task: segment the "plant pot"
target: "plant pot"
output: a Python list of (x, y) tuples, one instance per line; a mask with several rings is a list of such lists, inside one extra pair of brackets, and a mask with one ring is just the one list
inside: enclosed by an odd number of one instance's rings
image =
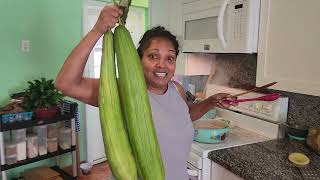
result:
[(55, 117), (57, 113), (59, 110), (59, 108), (57, 107), (51, 107), (49, 108), (38, 108), (34, 110), (34, 112), (36, 116), (36, 118), (40, 119), (51, 118)]

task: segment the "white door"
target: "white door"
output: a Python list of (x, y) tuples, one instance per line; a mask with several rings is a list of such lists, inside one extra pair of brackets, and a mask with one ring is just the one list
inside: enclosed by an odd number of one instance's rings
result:
[[(89, 105), (85, 105), (85, 113), (86, 135), (87, 161), (96, 164), (102, 162), (106, 160), (105, 151), (102, 136), (99, 117), (99, 108)], [(83, 21), (83, 31), (84, 35), (91, 30), (95, 23), (98, 17), (101, 10), (106, 3), (88, 1), (90, 2), (85, 2), (84, 6)], [(99, 62), (98, 57), (101, 56), (102, 40), (100, 39), (95, 46), (89, 57), (85, 72), (85, 76), (95, 78), (99, 77), (98, 70), (99, 66)]]
[[(102, 162), (106, 160), (105, 151), (102, 136), (100, 124), (99, 113), (99, 109), (90, 105), (86, 105), (85, 112), (86, 135), (87, 147), (87, 161), (96, 164)], [(126, 26), (129, 30), (131, 34), (133, 40), (136, 45), (145, 31), (147, 22), (146, 21), (146, 14), (147, 10), (144, 8), (134, 7), (130, 7), (129, 14), (127, 20)], [(83, 22), (83, 28), (84, 36), (93, 27), (99, 15), (101, 10), (107, 3), (100, 2), (94, 1), (85, 1), (84, 5)], [(85, 72), (85, 76), (93, 78), (100, 78), (100, 69), (102, 50), (102, 36), (97, 43), (89, 56), (89, 57)]]

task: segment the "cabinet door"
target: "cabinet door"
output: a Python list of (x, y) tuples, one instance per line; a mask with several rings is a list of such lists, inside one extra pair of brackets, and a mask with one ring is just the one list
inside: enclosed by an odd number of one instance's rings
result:
[(311, 95), (320, 96), (320, 44), (320, 23), (318, 23), (320, 18), (319, 8), (320, 4), (320, 0), (310, 0), (306, 1), (296, 0), (263, 0), (261, 3), (261, 9), (259, 33), (258, 59), (257, 70), (257, 84), (258, 86), (268, 82), (276, 81), (278, 82), (274, 87), (274, 89)]
[[(182, 0), (176, 0), (172, 1), (168, 0), (151, 0), (150, 3), (150, 12), (149, 10), (150, 18), (150, 26), (153, 27), (159, 25), (163, 26), (176, 36), (179, 42), (179, 43), (181, 47), (183, 43), (182, 28), (182, 11), (181, 13), (182, 7)], [(176, 74), (182, 75), (186, 75), (185, 66), (185, 55), (180, 52), (180, 53), (177, 58), (177, 61)]]
[(230, 180), (243, 180), (243, 179), (236, 175), (232, 172), (228, 170), (216, 163), (212, 161), (211, 168), (211, 180), (223, 180), (221, 179)]

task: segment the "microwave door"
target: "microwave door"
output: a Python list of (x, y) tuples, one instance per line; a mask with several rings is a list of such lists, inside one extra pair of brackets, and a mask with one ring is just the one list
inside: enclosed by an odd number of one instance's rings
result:
[(213, 8), (194, 13), (185, 14), (183, 21), (184, 29), (183, 27), (184, 33), (183, 52), (223, 52), (224, 50), (220, 42), (218, 32), (218, 19), (220, 10), (220, 6), (218, 6)]

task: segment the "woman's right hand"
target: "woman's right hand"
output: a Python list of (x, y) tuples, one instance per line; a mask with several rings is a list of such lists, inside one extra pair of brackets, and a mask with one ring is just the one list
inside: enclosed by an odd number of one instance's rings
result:
[(110, 30), (115, 26), (118, 21), (118, 19), (123, 13), (122, 9), (120, 7), (113, 5), (109, 6), (105, 6), (102, 10), (97, 21), (92, 30), (96, 31), (102, 34)]

